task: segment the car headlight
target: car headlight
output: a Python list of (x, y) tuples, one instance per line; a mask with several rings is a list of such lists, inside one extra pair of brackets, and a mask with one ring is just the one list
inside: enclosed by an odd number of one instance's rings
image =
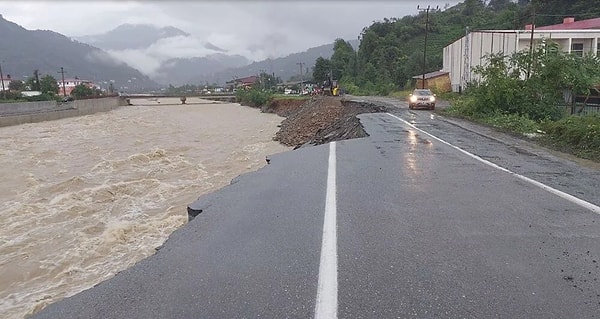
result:
[(417, 101), (417, 97), (415, 96), (411, 96), (410, 98), (410, 102), (414, 102), (413, 103)]
[(432, 102), (435, 102), (435, 97), (431, 96), (429, 100)]

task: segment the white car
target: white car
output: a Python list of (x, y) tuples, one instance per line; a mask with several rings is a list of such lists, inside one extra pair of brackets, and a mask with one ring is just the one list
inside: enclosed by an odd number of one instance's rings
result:
[(409, 95), (409, 109), (414, 109), (418, 107), (424, 107), (431, 110), (435, 109), (436, 100), (436, 96), (431, 90), (427, 89), (415, 89), (412, 94)]

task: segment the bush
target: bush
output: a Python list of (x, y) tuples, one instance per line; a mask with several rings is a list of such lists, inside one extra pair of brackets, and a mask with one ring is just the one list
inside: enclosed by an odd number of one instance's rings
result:
[(540, 127), (539, 123), (528, 118), (528, 117), (515, 114), (506, 114), (498, 113), (491, 116), (482, 119), (482, 123), (483, 122), (494, 127), (498, 128), (512, 132), (521, 134), (528, 133), (534, 133), (538, 131)]
[(271, 99), (273, 94), (269, 91), (263, 91), (257, 88), (253, 88), (249, 89), (241, 89), (236, 92), (236, 98), (237, 102), (243, 105), (254, 107), (260, 107), (266, 105)]
[(441, 111), (442, 114), (463, 118), (473, 119), (477, 118), (479, 114), (476, 108), (476, 99), (470, 96), (462, 95), (452, 99), (451, 106)]
[(584, 158), (600, 161), (600, 113), (595, 115), (581, 116), (574, 115), (555, 122), (546, 122), (542, 123), (542, 129), (547, 133), (545, 141), (555, 147), (568, 151)]

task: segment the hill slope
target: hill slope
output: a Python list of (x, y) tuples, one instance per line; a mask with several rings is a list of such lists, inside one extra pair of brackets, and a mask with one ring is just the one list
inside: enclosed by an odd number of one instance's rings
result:
[[(192, 83), (203, 83), (207, 81), (210, 83), (223, 83), (232, 79), (242, 77), (259, 74), (263, 71), (270, 74), (274, 73), (284, 81), (286, 81), (293, 77), (298, 77), (300, 73), (300, 65), (297, 63), (302, 63), (302, 73), (305, 79), (308, 70), (308, 77), (312, 76), (312, 68), (314, 67), (315, 61), (318, 57), (330, 58), (333, 53), (333, 43), (308, 49), (304, 52), (294, 53), (282, 58), (270, 59), (252, 63), (246, 66), (230, 69), (220, 72), (204, 75), (200, 74), (194, 78)], [(358, 45), (358, 40), (350, 40), (349, 42), (356, 48)]]
[(138, 71), (121, 62), (113, 60), (106, 52), (92, 46), (74, 41), (63, 35), (52, 31), (44, 30), (28, 30), (16, 24), (4, 19), (0, 14), (0, 56), (3, 60), (2, 67), (4, 75), (10, 74), (13, 79), (23, 79), (32, 75), (35, 69), (39, 70), (41, 75), (51, 75), (58, 79), (60, 78), (59, 70), (62, 66), (66, 72), (65, 77), (72, 78), (76, 76), (82, 79), (91, 80), (99, 84), (113, 80), (115, 88), (131, 91), (158, 87), (157, 83)]

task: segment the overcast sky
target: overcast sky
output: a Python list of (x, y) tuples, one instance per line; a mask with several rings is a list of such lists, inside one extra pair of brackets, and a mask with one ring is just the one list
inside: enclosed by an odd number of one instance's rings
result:
[[(138, 24), (152, 24), (158, 26), (173, 26), (191, 34), (193, 38), (178, 42), (172, 50), (160, 47), (162, 57), (166, 51), (173, 51), (174, 56), (181, 57), (202, 56), (210, 53), (199, 44), (209, 42), (225, 50), (230, 54), (240, 54), (257, 61), (271, 57), (276, 58), (317, 46), (333, 42), (336, 38), (357, 39), (362, 29), (375, 21), (418, 14), (417, 5), (443, 8), (447, 5), (452, 6), (463, 0), (427, 1), (399, 0), (391, 1), (299, 1), (285, 0), (257, 1), (186, 1), (182, 2), (162, 1), (18, 1), (2, 1), (0, 12), (5, 18), (26, 28), (52, 30), (70, 37), (103, 33), (125, 23)], [(150, 59), (155, 52), (146, 51), (132, 53), (132, 60), (138, 60), (145, 55)], [(155, 65), (163, 58), (155, 58)]]

